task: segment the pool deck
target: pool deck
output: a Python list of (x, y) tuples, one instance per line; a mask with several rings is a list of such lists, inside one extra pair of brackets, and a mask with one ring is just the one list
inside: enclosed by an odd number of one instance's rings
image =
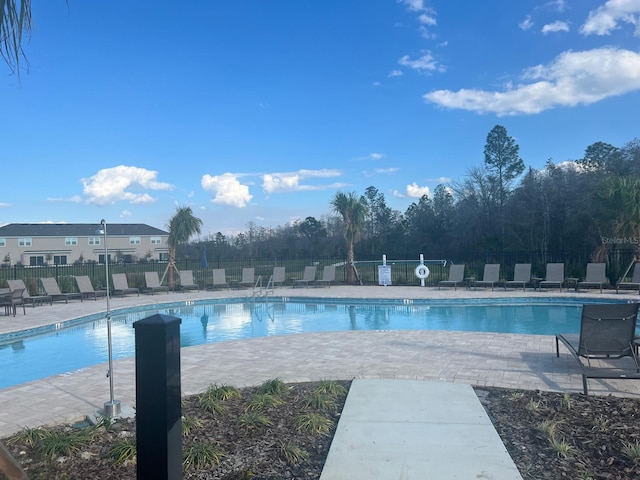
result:
[[(268, 379), (279, 378), (286, 382), (300, 382), (327, 379), (378, 379), (427, 380), (477, 386), (490, 386), (564, 392), (582, 392), (582, 380), (576, 363), (566, 351), (556, 358), (554, 336), (435, 331), (349, 331), (343, 332), (302, 334), (250, 339), (183, 348), (181, 353), (182, 391), (184, 395), (202, 392), (212, 384), (228, 384), (240, 387), (259, 384)], [(5, 437), (23, 428), (74, 421), (102, 409), (109, 396), (109, 382), (106, 376), (106, 363), (0, 390), (0, 437)], [(640, 301), (638, 294), (591, 291), (577, 293), (573, 290), (534, 292), (491, 290), (441, 289), (429, 287), (363, 286), (332, 286), (328, 288), (284, 288), (276, 290), (276, 297), (286, 296), (379, 299), (428, 299), (530, 297), (590, 298)], [(33, 307), (27, 306), (26, 316), (20, 310), (16, 317), (0, 315), (0, 334), (61, 322), (106, 310), (106, 299), (97, 299)], [(157, 303), (232, 297), (252, 297), (249, 289), (208, 291), (117, 297), (111, 299), (110, 310)], [(116, 397), (125, 408), (135, 406), (135, 359), (131, 358), (114, 361), (114, 381)], [(589, 380), (590, 394), (640, 397), (640, 382), (629, 380)]]

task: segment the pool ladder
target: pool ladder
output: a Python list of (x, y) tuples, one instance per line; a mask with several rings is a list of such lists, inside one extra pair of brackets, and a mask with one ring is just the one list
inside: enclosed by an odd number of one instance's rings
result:
[(254, 301), (258, 299), (265, 300), (269, 295), (273, 295), (275, 290), (275, 285), (273, 279), (273, 275), (271, 275), (265, 287), (263, 287), (262, 282), (262, 275), (259, 275), (256, 280), (254, 285), (252, 294)]

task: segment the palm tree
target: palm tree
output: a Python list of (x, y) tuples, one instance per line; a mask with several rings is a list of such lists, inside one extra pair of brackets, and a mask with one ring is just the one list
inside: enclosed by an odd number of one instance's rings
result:
[(353, 267), (355, 259), (354, 249), (354, 245), (360, 238), (364, 225), (367, 209), (365, 201), (354, 192), (347, 193), (337, 192), (334, 196), (331, 202), (331, 206), (334, 212), (339, 213), (343, 219), (343, 233), (347, 246), (347, 262), (348, 266), (347, 275), (347, 279), (348, 283), (354, 283), (354, 272)]
[(22, 42), (23, 36), (29, 36), (32, 29), (31, 4), (31, 0), (5, 0), (0, 3), (0, 54), (11, 70), (20, 76), (19, 67), (21, 57), (25, 59), (22, 47)]
[(169, 287), (173, 288), (175, 282), (174, 278), (175, 260), (176, 251), (179, 244), (188, 242), (191, 236), (201, 233), (202, 220), (194, 216), (191, 207), (178, 207), (175, 214), (170, 220), (168, 225), (169, 231), (168, 241), (169, 251), (168, 280)]

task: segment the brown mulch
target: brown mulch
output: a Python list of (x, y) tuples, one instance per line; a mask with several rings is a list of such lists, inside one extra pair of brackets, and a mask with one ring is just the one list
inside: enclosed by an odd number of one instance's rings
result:
[[(216, 452), (219, 456), (192, 456), (190, 464), (184, 467), (184, 479), (265, 480), (301, 479), (308, 480), (319, 478), (346, 394), (321, 394), (319, 404), (314, 393), (321, 382), (289, 384), (281, 405), (258, 408), (252, 403), (260, 387), (240, 389), (241, 399), (223, 400), (223, 412), (215, 414), (205, 410), (199, 396), (186, 397), (183, 402), (183, 425), (192, 427), (183, 437), (183, 452)], [(640, 479), (640, 421), (640, 400), (615, 397), (600, 397), (487, 387), (475, 389), (524, 479)], [(55, 444), (64, 445), (65, 439), (83, 434), (81, 443), (72, 447), (69, 454), (45, 454), (43, 440), (28, 441), (27, 430), (2, 440), (31, 480), (112, 479), (136, 479), (135, 458), (118, 463), (111, 452), (115, 445), (135, 444), (135, 421), (122, 419), (111, 425), (93, 427), (65, 425), (46, 429), (49, 435), (57, 433)], [(297, 421), (301, 414), (317, 413), (331, 422), (332, 426), (325, 434), (303, 432)], [(270, 425), (255, 425), (257, 419), (266, 417)], [(348, 389), (350, 382), (333, 382)], [(259, 418), (246, 414), (262, 414)], [(32, 434), (43, 431), (32, 429)]]

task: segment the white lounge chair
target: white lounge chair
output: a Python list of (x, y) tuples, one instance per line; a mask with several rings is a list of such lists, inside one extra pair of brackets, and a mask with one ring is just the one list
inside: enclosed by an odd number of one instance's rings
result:
[(322, 277), (315, 282), (317, 286), (330, 286), (332, 281), (334, 283), (336, 276), (336, 267), (333, 265), (324, 266), (323, 271)]
[(139, 297), (139, 289), (135, 287), (129, 287), (127, 277), (125, 273), (112, 273), (113, 288), (114, 287), (112, 291), (113, 295), (118, 295), (123, 296), (136, 293)]
[(145, 276), (146, 288), (152, 295), (156, 292), (166, 291), (168, 295), (169, 291), (169, 287), (164, 285), (160, 285), (159, 277), (157, 272), (145, 272)]
[(312, 266), (306, 266), (303, 273), (303, 278), (294, 280), (294, 288), (298, 286), (303, 286), (303, 285), (307, 287), (311, 284), (315, 282), (316, 272), (318, 267), (314, 265)]

